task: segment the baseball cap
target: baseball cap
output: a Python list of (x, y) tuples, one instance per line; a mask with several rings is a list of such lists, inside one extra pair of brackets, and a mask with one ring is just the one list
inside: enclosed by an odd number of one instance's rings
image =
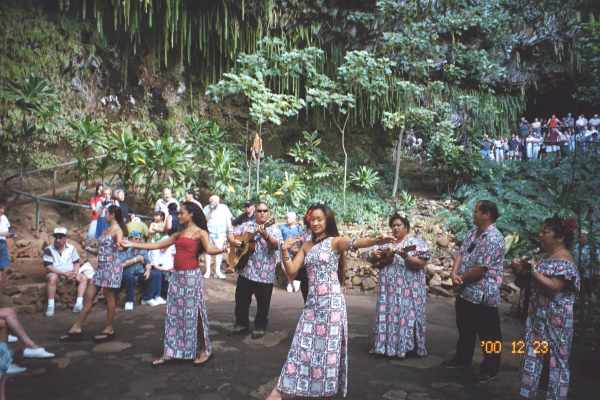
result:
[(244, 203), (244, 207), (246, 208), (252, 206), (254, 203), (251, 201), (247, 201)]
[(68, 232), (67, 229), (68, 228), (62, 227), (56, 227), (53, 232), (53, 236), (57, 236), (59, 235), (66, 236)]
[(137, 230), (132, 230), (129, 234), (129, 238), (142, 238), (143, 236), (141, 232)]

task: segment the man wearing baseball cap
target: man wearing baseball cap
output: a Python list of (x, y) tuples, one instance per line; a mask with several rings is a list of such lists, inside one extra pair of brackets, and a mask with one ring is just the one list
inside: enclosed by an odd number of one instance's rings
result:
[(47, 287), (48, 301), (46, 316), (53, 317), (55, 310), (55, 297), (57, 285), (59, 280), (72, 281), (77, 282), (77, 296), (75, 304), (73, 308), (73, 312), (77, 313), (81, 311), (83, 307), (83, 297), (88, 283), (88, 279), (84, 274), (80, 273), (80, 258), (76, 249), (71, 244), (67, 243), (67, 236), (68, 232), (65, 227), (56, 227), (53, 232), (54, 240), (53, 244), (48, 246), (44, 249), (42, 258), (44, 266), (48, 271), (47, 275), (48, 281)]

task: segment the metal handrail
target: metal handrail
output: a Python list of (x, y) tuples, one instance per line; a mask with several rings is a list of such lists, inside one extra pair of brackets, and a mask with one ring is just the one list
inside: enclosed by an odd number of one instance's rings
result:
[[(40, 208), (40, 202), (44, 202), (54, 204), (64, 205), (66, 206), (87, 209), (91, 209), (91, 206), (87, 204), (83, 204), (57, 199), (41, 196), (34, 195), (30, 193), (25, 192), (14, 189), (8, 189), (12, 192), (21, 196), (34, 200), (35, 204), (35, 208), (34, 229), (38, 230), (39, 226), (41, 217)], [(141, 219), (148, 220), (152, 219), (152, 217), (146, 215), (134, 214)]]

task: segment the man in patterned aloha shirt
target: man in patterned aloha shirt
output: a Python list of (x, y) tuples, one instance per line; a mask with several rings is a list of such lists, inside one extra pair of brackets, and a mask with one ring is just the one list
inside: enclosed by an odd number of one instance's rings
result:
[[(456, 319), (459, 336), (455, 357), (443, 363), (446, 367), (469, 367), (472, 362), (476, 338), (478, 335), (481, 343), (492, 343), (502, 341), (499, 316), (497, 308), (501, 300), (500, 291), (502, 280), (505, 244), (503, 234), (495, 227), (495, 222), (499, 216), (498, 208), (495, 203), (487, 200), (482, 200), (477, 203), (473, 215), (474, 226), (467, 234), (458, 253), (455, 258), (451, 277), (454, 285), (458, 287), (458, 295), (455, 303)], [(481, 365), (478, 381), (484, 382), (494, 378), (498, 371), (500, 362), (500, 352), (488, 351), (492, 346), (483, 346), (484, 360)]]
[(232, 229), (228, 233), (229, 243), (234, 246), (239, 246), (240, 242), (235, 240), (234, 235), (239, 235), (246, 232), (255, 232), (255, 250), (250, 256), (246, 265), (239, 273), (236, 287), (235, 300), (235, 325), (233, 329), (233, 333), (246, 333), (249, 329), (249, 310), (253, 294), (256, 300), (257, 310), (254, 322), (255, 328), (251, 335), (254, 340), (264, 336), (267, 325), (277, 261), (277, 254), (282, 238), (280, 229), (274, 224), (264, 227), (270, 219), (269, 208), (265, 202), (257, 202), (255, 209), (256, 218)]

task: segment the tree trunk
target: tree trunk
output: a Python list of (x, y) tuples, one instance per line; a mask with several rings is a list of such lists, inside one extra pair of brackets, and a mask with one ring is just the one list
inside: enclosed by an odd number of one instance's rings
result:
[[(256, 156), (257, 159), (256, 164), (256, 195), (259, 196), (260, 188), (260, 168), (261, 152), (263, 151), (259, 151), (257, 155)], [(260, 150), (262, 150), (262, 125), (259, 125), (259, 131), (258, 133), (261, 140), (261, 148)]]
[[(78, 203), (80, 198), (81, 185), (82, 181), (82, 174), (80, 173), (78, 173), (77, 186), (75, 196), (75, 203)], [(55, 180), (53, 180), (53, 184), (55, 185)]]
[(396, 198), (396, 196), (399, 184), (399, 180), (400, 162), (402, 143), (404, 131), (404, 129), (401, 129), (398, 139), (398, 143), (396, 151), (396, 155), (395, 172), (393, 188), (392, 193), (392, 198)]
[(345, 145), (345, 129), (343, 129), (342, 131), (341, 129), (342, 144), (342, 148), (344, 155), (344, 166), (343, 187), (343, 206), (344, 212), (346, 209), (346, 198), (347, 180), (348, 158), (348, 156), (347, 151)]
[(249, 136), (248, 123), (246, 123), (246, 130), (245, 151), (245, 157), (246, 165), (248, 173), (247, 194), (246, 199), (250, 199), (251, 195), (251, 189), (252, 185), (251, 180), (252, 173), (251, 168), (252, 167), (251, 160), (249, 157)]

